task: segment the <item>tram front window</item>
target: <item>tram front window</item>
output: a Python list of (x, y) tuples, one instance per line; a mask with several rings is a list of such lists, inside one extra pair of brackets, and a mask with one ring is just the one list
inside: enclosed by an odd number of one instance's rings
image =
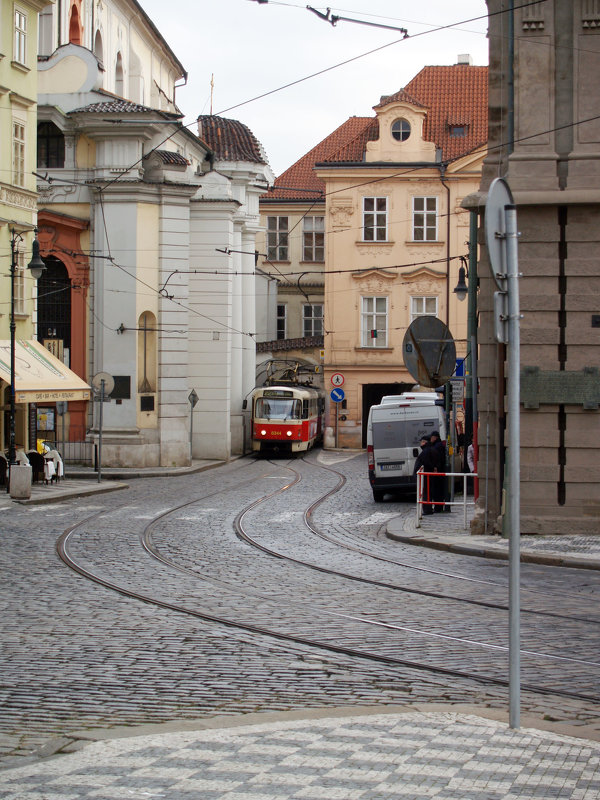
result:
[(283, 420), (292, 419), (299, 419), (301, 415), (301, 401), (294, 399), (262, 398), (258, 398), (256, 402), (255, 414), (257, 418), (270, 419), (279, 419)]

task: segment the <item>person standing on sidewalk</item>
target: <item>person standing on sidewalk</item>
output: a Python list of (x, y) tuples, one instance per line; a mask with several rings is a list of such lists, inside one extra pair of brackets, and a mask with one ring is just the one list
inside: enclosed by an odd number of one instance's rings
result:
[[(434, 472), (435, 462), (434, 456), (429, 437), (425, 435), (420, 438), (421, 451), (415, 460), (414, 473), (415, 475), (421, 467), (425, 473), (429, 473)], [(428, 500), (432, 499), (432, 480), (436, 480), (431, 476), (426, 474), (422, 487), (422, 494), (424, 499)], [(431, 515), (433, 512), (433, 506), (428, 502), (423, 502), (422, 507), (422, 511), (423, 515)]]
[[(446, 473), (446, 449), (445, 444), (441, 439), (438, 431), (432, 431), (430, 435), (430, 446), (432, 451), (434, 471), (440, 473)], [(445, 506), (446, 494), (445, 487), (446, 479), (444, 475), (432, 478), (432, 498), (434, 502), (433, 509), (435, 513), (440, 513), (446, 510)]]

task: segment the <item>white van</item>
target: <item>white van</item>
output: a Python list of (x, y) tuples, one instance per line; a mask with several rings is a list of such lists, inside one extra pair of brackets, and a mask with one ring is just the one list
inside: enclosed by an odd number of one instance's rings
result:
[(406, 393), (395, 397), (395, 403), (386, 397), (381, 404), (372, 406), (369, 412), (367, 435), (368, 472), (375, 502), (382, 502), (385, 493), (403, 490), (408, 491), (416, 491), (416, 478), (413, 473), (415, 461), (420, 451), (420, 440), (423, 435), (428, 435), (436, 429), (443, 441), (446, 437), (446, 428), (444, 408), (444, 402), (436, 393)]

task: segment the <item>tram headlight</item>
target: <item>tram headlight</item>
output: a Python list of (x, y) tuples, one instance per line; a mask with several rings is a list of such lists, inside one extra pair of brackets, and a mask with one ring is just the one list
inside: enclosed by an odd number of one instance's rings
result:
[(287, 436), (290, 437), (292, 436), (292, 431), (290, 430), (287, 431)]
[(262, 429), (261, 431), (261, 435), (264, 436), (266, 436), (267, 432), (265, 429)]

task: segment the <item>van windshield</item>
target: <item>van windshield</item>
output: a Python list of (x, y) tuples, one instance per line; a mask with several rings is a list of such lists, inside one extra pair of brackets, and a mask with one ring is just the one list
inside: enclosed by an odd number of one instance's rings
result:
[(261, 397), (256, 400), (255, 415), (257, 418), (268, 419), (279, 419), (283, 420), (292, 419), (301, 419), (301, 401), (293, 398), (265, 398)]

